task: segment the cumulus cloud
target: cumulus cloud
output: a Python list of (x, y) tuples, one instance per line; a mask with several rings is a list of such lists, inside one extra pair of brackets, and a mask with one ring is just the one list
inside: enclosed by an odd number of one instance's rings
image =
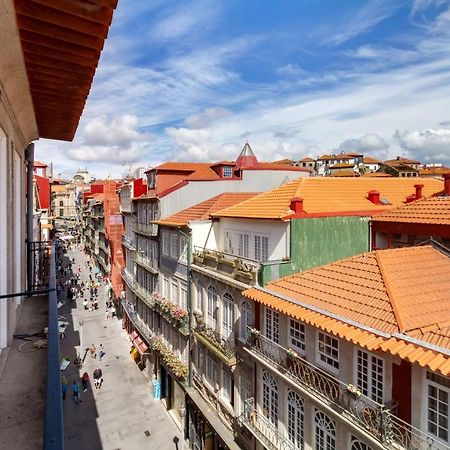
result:
[(139, 161), (141, 156), (142, 148), (138, 144), (134, 143), (124, 148), (117, 146), (92, 146), (82, 145), (71, 148), (68, 152), (69, 158), (79, 161), (88, 162), (102, 162), (114, 164), (121, 163), (129, 163)]
[(380, 158), (386, 158), (389, 145), (385, 139), (376, 134), (372, 133), (367, 133), (358, 138), (350, 139), (346, 140), (339, 145), (339, 150), (346, 152), (359, 152), (364, 154), (368, 154), (376, 156)]
[(450, 165), (450, 129), (446, 128), (429, 128), (423, 130), (405, 131), (401, 132), (397, 130), (394, 135), (394, 140), (412, 157), (423, 162), (441, 162), (446, 165)]
[(214, 108), (208, 108), (204, 109), (201, 113), (189, 116), (185, 119), (186, 125), (190, 128), (197, 129), (204, 128), (208, 126), (213, 122), (217, 120), (231, 115), (231, 111), (230, 111), (225, 108), (216, 107)]

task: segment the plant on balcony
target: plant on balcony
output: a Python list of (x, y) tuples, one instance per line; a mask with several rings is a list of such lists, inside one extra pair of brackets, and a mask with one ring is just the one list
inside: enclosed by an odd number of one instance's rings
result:
[(188, 311), (183, 308), (179, 306), (174, 304), (168, 300), (164, 299), (159, 293), (155, 293), (153, 297), (154, 297), (154, 305), (156, 310), (167, 319), (171, 323), (179, 328), (186, 327), (188, 320)]
[(184, 363), (178, 359), (178, 358), (171, 350), (167, 348), (163, 341), (161, 337), (156, 336), (151, 339), (151, 348), (156, 351), (160, 354), (164, 362), (175, 376), (181, 380), (183, 380), (187, 377), (188, 371), (188, 366)]
[(206, 338), (213, 346), (223, 354), (226, 358), (231, 359), (235, 357), (235, 353), (233, 349), (229, 345), (227, 339), (222, 336), (221, 334), (214, 330), (203, 322), (198, 324), (196, 330), (200, 334)]
[(362, 391), (356, 386), (352, 384), (348, 384), (347, 387), (347, 392), (355, 398), (359, 398), (362, 394)]

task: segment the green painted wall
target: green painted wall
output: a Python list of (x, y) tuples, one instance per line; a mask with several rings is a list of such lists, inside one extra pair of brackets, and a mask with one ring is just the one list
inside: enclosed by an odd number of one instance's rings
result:
[(291, 261), (265, 263), (260, 274), (260, 283), (264, 285), (273, 280), (297, 272), (316, 267), (365, 252), (369, 251), (369, 217), (354, 217), (344, 216), (342, 217), (332, 217), (291, 220)]

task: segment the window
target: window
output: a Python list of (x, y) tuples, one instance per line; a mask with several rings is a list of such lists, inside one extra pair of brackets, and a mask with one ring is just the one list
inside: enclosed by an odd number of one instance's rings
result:
[(60, 209), (59, 212), (59, 216), (64, 216), (64, 209)]
[(224, 368), (223, 367), (222, 374), (222, 382), (221, 397), (226, 401), (232, 405), (233, 403), (233, 378), (230, 372)]
[(266, 418), (268, 418), (271, 423), (277, 427), (278, 427), (278, 388), (277, 383), (274, 377), (269, 373), (264, 371), (262, 376), (263, 384), (263, 413)]
[(233, 174), (232, 167), (230, 166), (224, 166), (223, 169), (223, 177), (226, 178), (232, 178)]
[(325, 333), (319, 332), (318, 339), (318, 345), (319, 361), (325, 364), (334, 371), (339, 370), (339, 344), (338, 340)]
[(170, 240), (171, 244), (170, 256), (174, 258), (178, 258), (179, 254), (178, 241), (178, 236), (175, 234), (171, 234)]
[(229, 338), (233, 331), (234, 317), (234, 304), (233, 297), (229, 293), (225, 293), (223, 297), (222, 320), (222, 334), (225, 338)]
[(239, 392), (241, 400), (241, 413), (243, 413), (245, 409), (245, 401), (253, 397), (252, 393), (251, 384), (243, 378), (241, 378), (240, 381), (240, 390)]
[(371, 448), (366, 444), (359, 440), (354, 436), (351, 436), (351, 450), (371, 450)]
[(209, 384), (210, 384), (214, 389), (217, 381), (217, 364), (215, 360), (210, 354), (208, 351), (207, 358), (207, 379)]
[(163, 297), (166, 299), (170, 299), (170, 288), (169, 281), (165, 276), (163, 279)]
[(247, 258), (249, 257), (249, 235), (247, 234), (238, 233), (238, 256), (239, 256)]
[(186, 236), (180, 236), (179, 243), (179, 258), (185, 260), (187, 259), (187, 240)]
[(228, 231), (224, 231), (224, 251), (227, 253), (234, 254), (234, 252), (232, 242), (232, 233)]
[(203, 311), (203, 288), (201, 284), (199, 284), (197, 285), (196, 294), (196, 309), (199, 311)]
[(63, 207), (64, 206), (64, 202), (62, 201), (60, 201), (59, 204), (60, 207)]
[(173, 303), (178, 305), (179, 304), (178, 285), (176, 282), (172, 282), (171, 287), (171, 300)]
[(320, 411), (316, 409), (315, 414), (315, 450), (336, 450), (336, 427), (334, 422), (330, 418)]
[(289, 342), (291, 347), (299, 352), (304, 353), (305, 351), (305, 326), (301, 323), (294, 319), (290, 319), (289, 338)]
[(254, 252), (255, 260), (260, 261), (267, 261), (268, 259), (268, 237), (266, 236), (261, 236), (255, 235), (254, 238)]
[(216, 289), (212, 286), (209, 286), (207, 291), (208, 297), (208, 322), (209, 326), (215, 330), (216, 329), (217, 321), (217, 293)]
[(196, 346), (195, 349), (195, 367), (198, 374), (201, 374), (203, 370), (202, 363), (202, 355), (201, 348), (200, 346)]
[(279, 343), (279, 313), (269, 308), (265, 308), (265, 336), (276, 343)]
[(170, 249), (169, 248), (169, 236), (167, 233), (163, 233), (162, 236), (163, 251), (163, 255), (169, 256)]
[(428, 370), (426, 375), (427, 381), (427, 394), (428, 398), (427, 413), (428, 432), (437, 437), (446, 443), (449, 443), (449, 429), (450, 425), (449, 420), (449, 405), (450, 379), (429, 371)]
[(180, 286), (180, 306), (185, 309), (189, 308), (188, 307), (187, 302), (187, 284), (183, 282), (182, 282)]
[(241, 315), (240, 318), (240, 338), (247, 340), (249, 335), (248, 327), (252, 327), (254, 325), (253, 316), (253, 311), (250, 303), (246, 300), (242, 302), (240, 310)]
[(287, 417), (287, 427), (288, 437), (289, 441), (293, 444), (296, 449), (304, 449), (304, 401), (296, 392), (289, 390), (287, 398), (287, 406), (288, 410)]
[(383, 405), (383, 360), (362, 350), (358, 350), (357, 355), (357, 385), (361, 390), (362, 393), (376, 402)]

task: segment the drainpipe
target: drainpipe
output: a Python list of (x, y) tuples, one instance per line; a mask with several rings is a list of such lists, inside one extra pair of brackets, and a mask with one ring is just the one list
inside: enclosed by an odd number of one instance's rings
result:
[(30, 143), (26, 149), (25, 156), (27, 167), (27, 193), (26, 222), (26, 233), (27, 255), (27, 291), (32, 291), (33, 271), (33, 264), (32, 266), (33, 258), (32, 250), (33, 232), (33, 217), (34, 179), (34, 143)]
[(192, 248), (192, 233), (190, 232), (188, 236), (187, 261), (187, 302), (189, 315), (188, 326), (189, 333), (188, 348), (188, 386), (192, 388), (192, 361), (193, 339), (193, 316), (192, 293), (192, 281), (191, 270)]

